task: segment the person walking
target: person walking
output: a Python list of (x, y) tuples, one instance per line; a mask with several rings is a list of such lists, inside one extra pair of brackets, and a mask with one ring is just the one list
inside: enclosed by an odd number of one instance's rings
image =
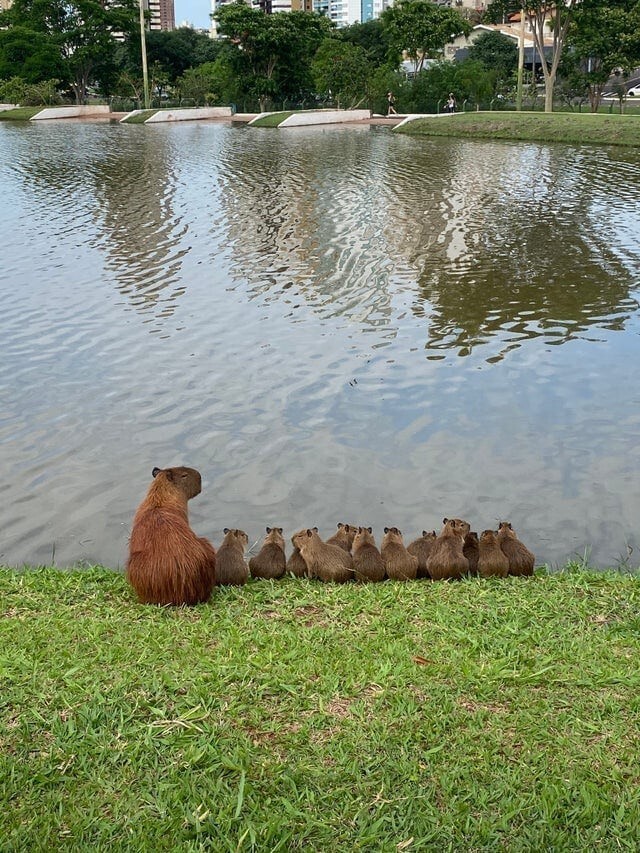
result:
[(456, 101), (453, 93), (449, 93), (448, 99), (446, 105), (446, 112), (451, 114), (455, 113), (456, 109)]
[(395, 107), (395, 99), (393, 94), (391, 91), (387, 93), (388, 109), (388, 116), (397, 114)]

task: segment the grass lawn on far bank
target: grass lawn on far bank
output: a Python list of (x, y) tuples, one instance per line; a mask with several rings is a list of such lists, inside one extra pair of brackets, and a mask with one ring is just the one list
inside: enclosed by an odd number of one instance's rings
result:
[(292, 579), (215, 590), (210, 603), (191, 609), (145, 607), (137, 604), (122, 575), (105, 570), (0, 572), (0, 801), (2, 851), (69, 849), (79, 850), (352, 851), (637, 850), (640, 803), (640, 576), (578, 571), (506, 580), (337, 586)]
[(287, 118), (294, 114), (293, 111), (272, 113), (259, 117), (251, 123), (251, 127), (277, 127)]
[(632, 146), (640, 146), (640, 116), (610, 114), (514, 112), (470, 112), (416, 119), (393, 131), (413, 135), (457, 136), (481, 138), (593, 144), (610, 144)]
[(46, 108), (40, 105), (39, 107), (19, 107), (12, 109), (0, 111), (0, 121), (4, 120), (15, 121), (25, 121), (30, 119), (39, 112)]

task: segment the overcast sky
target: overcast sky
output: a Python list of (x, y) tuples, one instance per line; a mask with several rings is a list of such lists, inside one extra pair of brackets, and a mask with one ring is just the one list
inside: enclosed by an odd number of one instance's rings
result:
[(209, 14), (211, 10), (210, 0), (175, 0), (175, 16), (176, 26), (179, 26), (184, 20), (188, 20), (195, 28), (209, 28), (210, 23)]

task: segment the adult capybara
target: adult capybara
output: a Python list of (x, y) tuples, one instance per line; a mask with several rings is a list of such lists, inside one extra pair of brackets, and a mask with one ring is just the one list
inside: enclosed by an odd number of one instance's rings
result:
[(498, 541), (502, 550), (509, 560), (509, 574), (519, 576), (528, 576), (533, 575), (535, 560), (534, 554), (519, 540), (512, 526), (509, 522), (500, 522), (498, 532)]
[(356, 526), (343, 523), (338, 523), (336, 532), (333, 536), (326, 540), (326, 544), (335, 545), (350, 553), (357, 530)]
[(427, 571), (433, 580), (460, 578), (467, 574), (469, 570), (469, 563), (463, 552), (464, 538), (469, 531), (469, 524), (458, 519), (445, 519), (443, 529), (434, 542), (431, 552), (427, 560)]
[(477, 575), (478, 557), (478, 549), (479, 545), (478, 534), (474, 531), (470, 531), (465, 535), (463, 546), (463, 555), (467, 558), (469, 565), (469, 573), (472, 575)]
[(201, 474), (193, 468), (177, 467), (162, 469), (155, 467), (152, 472), (153, 479), (146, 496), (136, 511), (129, 543), (129, 553), (126, 568), (126, 576), (141, 602), (163, 605), (194, 605), (208, 600), (215, 581), (216, 556), (213, 546), (204, 538), (197, 537), (189, 525), (187, 502), (201, 492)]
[(483, 531), (479, 539), (477, 572), (482, 577), (506, 577), (509, 570), (509, 561), (507, 557), (500, 548), (496, 531), (488, 529)]
[(249, 578), (249, 568), (244, 556), (248, 543), (248, 535), (240, 529), (232, 529), (224, 528), (225, 537), (217, 552), (217, 567), (216, 576), (218, 585), (244, 585)]
[(292, 538), (293, 546), (298, 548), (307, 566), (309, 577), (318, 579), (325, 582), (343, 583), (353, 579), (352, 562), (351, 555), (340, 547), (323, 542), (316, 531), (311, 529), (307, 529), (297, 532)]
[(267, 527), (265, 540), (261, 549), (257, 555), (250, 558), (249, 567), (252, 577), (267, 579), (277, 579), (283, 576), (286, 570), (286, 560), (284, 548), (284, 540), (282, 534), (282, 528), (273, 528)]
[(389, 528), (385, 526), (384, 530), (385, 534), (381, 546), (381, 555), (384, 563), (386, 574), (389, 579), (405, 581), (416, 579), (418, 567), (418, 559), (408, 553), (404, 545), (401, 531), (396, 527)]
[(436, 538), (435, 530), (430, 532), (423, 530), (422, 536), (411, 542), (407, 548), (407, 552), (418, 559), (418, 568), (416, 578), (428, 578), (429, 576), (426, 566), (427, 560), (431, 552), (433, 544)]
[(359, 527), (354, 538), (352, 549), (354, 574), (357, 581), (372, 582), (378, 582), (385, 579), (385, 568), (380, 552), (376, 546), (374, 537), (372, 533), (372, 528)]

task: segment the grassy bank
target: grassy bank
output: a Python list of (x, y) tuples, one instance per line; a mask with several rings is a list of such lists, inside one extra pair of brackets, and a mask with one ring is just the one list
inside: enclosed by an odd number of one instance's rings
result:
[(122, 123), (137, 124), (142, 124), (145, 122), (159, 110), (157, 109), (150, 109), (146, 110), (143, 110), (136, 114), (132, 116), (126, 118), (122, 120)]
[(18, 107), (14, 109), (0, 111), (0, 121), (8, 120), (13, 121), (22, 121), (29, 120), (33, 116), (44, 109), (45, 107), (42, 106), (38, 107)]
[(640, 116), (565, 113), (505, 112), (472, 112), (416, 119), (399, 128), (395, 132), (418, 135), (452, 136), (533, 141), (640, 146)]
[(328, 586), (306, 581), (254, 582), (243, 588), (216, 590), (210, 604), (187, 610), (138, 606), (121, 575), (97, 569), (81, 572), (0, 570), (0, 799), (0, 835), (3, 852), (30, 849), (276, 851), (514, 850), (636, 850), (640, 820), (640, 578), (580, 572), (498, 581)]
[(292, 110), (288, 112), (281, 112), (269, 114), (259, 118), (252, 123), (251, 127), (277, 127), (287, 118), (294, 114)]

